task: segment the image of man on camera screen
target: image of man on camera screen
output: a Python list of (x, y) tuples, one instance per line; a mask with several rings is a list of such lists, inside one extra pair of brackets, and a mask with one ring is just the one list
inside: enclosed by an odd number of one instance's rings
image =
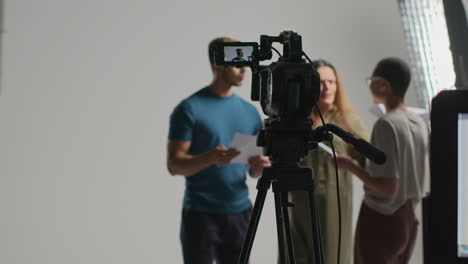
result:
[(235, 56), (232, 60), (232, 62), (243, 62), (247, 61), (242, 57), (244, 56), (243, 49), (241, 48), (236, 48), (236, 58)]

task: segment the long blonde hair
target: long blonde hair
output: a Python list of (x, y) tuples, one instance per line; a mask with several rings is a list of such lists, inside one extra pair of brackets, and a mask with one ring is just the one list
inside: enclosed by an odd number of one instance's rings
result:
[[(353, 112), (351, 113), (356, 113), (350, 104), (343, 87), (341, 79), (337, 72), (335, 67), (327, 61), (322, 59), (312, 61), (313, 66), (317, 69), (321, 67), (329, 67), (334, 72), (336, 79), (336, 87), (335, 100), (333, 103), (336, 108), (338, 112), (338, 124), (347, 130), (351, 131), (351, 127), (347, 121), (347, 114)], [(322, 124), (320, 117), (316, 108), (314, 108), (311, 114), (311, 118), (315, 125)]]

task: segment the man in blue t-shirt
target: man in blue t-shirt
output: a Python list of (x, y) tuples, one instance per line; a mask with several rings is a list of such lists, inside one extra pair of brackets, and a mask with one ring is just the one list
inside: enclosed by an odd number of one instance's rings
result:
[(235, 41), (227, 38), (219, 38), (212, 41), (209, 46), (209, 57), (214, 75), (214, 79), (210, 85), (196, 92), (177, 105), (171, 115), (170, 122), (167, 167), (172, 175), (185, 175), (186, 187), (184, 196), (180, 236), (184, 259), (184, 263), (237, 263), (250, 218), (252, 208), (246, 183), (246, 172), (248, 168), (251, 176), (256, 177), (260, 176), (263, 168), (269, 164), (268, 158), (261, 156), (251, 157), (248, 164), (238, 164), (229, 162), (240, 153), (236, 150), (228, 147), (236, 133), (256, 135), (261, 128), (261, 119), (255, 107), (238, 96), (233, 91), (233, 86), (240, 86), (244, 78), (245, 68), (239, 68), (231, 67), (225, 68), (214, 66), (214, 59), (213, 48), (218, 43)]

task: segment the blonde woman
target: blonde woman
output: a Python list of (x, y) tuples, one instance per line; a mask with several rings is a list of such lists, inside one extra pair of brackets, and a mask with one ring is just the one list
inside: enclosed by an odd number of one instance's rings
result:
[[(319, 212), (322, 241), (325, 264), (337, 263), (339, 222), (338, 217), (338, 208), (335, 167), (331, 160), (330, 155), (320, 149), (310, 151), (302, 164), (313, 169), (315, 178), (315, 192)], [(368, 135), (358, 114), (353, 110), (348, 101), (338, 74), (334, 66), (325, 60), (318, 60), (313, 63), (320, 75), (321, 83), (321, 93), (318, 105), (326, 123), (333, 123), (349, 131), (359, 137), (368, 140)], [(307, 192), (290, 192), (290, 200), (296, 205), (290, 212), (290, 219), (296, 259), (297, 263), (315, 263), (313, 245), (308, 206)], [(339, 169), (339, 180), (342, 220), (342, 231), (340, 264), (351, 264), (352, 240), (352, 177), (345, 177), (349, 172)], [(338, 137), (334, 137), (334, 145), (337, 153), (348, 155), (362, 166), (365, 166), (365, 158), (346, 143)], [(315, 108), (311, 114), (314, 128), (323, 125), (318, 112)]]

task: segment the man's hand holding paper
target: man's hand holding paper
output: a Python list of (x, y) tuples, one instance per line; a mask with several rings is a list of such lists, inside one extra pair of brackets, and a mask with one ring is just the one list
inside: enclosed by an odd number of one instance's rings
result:
[(248, 164), (250, 168), (249, 173), (250, 171), (251, 176), (256, 177), (260, 176), (262, 171), (264, 167), (265, 167), (271, 164), (268, 158), (262, 155), (263, 151), (262, 149), (256, 145), (256, 136), (248, 135), (237, 133), (234, 138), (231, 144), (231, 148), (238, 150), (240, 154), (230, 161), (233, 163), (239, 163)]

